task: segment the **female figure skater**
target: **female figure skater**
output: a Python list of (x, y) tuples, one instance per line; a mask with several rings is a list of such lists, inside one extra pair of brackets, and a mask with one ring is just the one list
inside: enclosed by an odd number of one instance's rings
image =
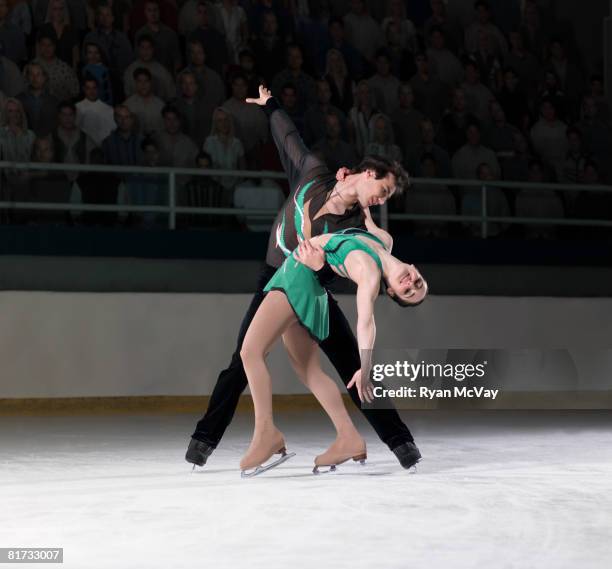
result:
[[(350, 459), (362, 461), (366, 458), (365, 442), (352, 423), (335, 382), (320, 369), (318, 343), (328, 336), (327, 293), (320, 284), (313, 270), (321, 268), (326, 261), (339, 276), (351, 279), (357, 284), (356, 298), (358, 314), (357, 337), (361, 358), (361, 368), (356, 371), (347, 388), (356, 385), (361, 401), (373, 401), (372, 385), (369, 379), (372, 349), (375, 340), (374, 303), (378, 294), (382, 274), (387, 286), (387, 294), (402, 306), (413, 306), (420, 303), (427, 294), (427, 284), (415, 267), (400, 261), (391, 255), (392, 239), (388, 232), (376, 227), (366, 207), (366, 230), (349, 229), (317, 236), (300, 244), (272, 277), (264, 289), (267, 293), (249, 327), (240, 353), (254, 402), (255, 426), (251, 443), (240, 464), (243, 476), (256, 475), (288, 459), (284, 437), (276, 427), (273, 419), (271, 378), (264, 359), (281, 336), (298, 377), (310, 389), (331, 419), (337, 432), (336, 440), (325, 452), (315, 458), (315, 474), (320, 466), (335, 466)], [(316, 264), (308, 263), (312, 268), (300, 262), (301, 256), (312, 258), (315, 251), (320, 255)], [(265, 468), (261, 466), (275, 454), (282, 454), (280, 459)]]

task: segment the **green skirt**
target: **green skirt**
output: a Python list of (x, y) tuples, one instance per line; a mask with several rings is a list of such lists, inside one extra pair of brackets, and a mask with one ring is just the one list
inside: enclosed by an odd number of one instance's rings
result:
[(328, 298), (326, 290), (322, 287), (313, 271), (293, 258), (293, 256), (289, 256), (264, 287), (264, 292), (275, 290), (284, 292), (298, 320), (309, 332), (316, 341), (320, 342), (329, 336), (329, 323)]

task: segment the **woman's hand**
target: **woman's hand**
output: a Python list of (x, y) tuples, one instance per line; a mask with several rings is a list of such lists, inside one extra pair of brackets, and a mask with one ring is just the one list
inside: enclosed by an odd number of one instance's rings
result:
[(303, 240), (294, 253), (294, 258), (312, 270), (317, 271), (323, 267), (325, 263), (325, 253), (323, 249), (320, 245), (314, 245), (308, 240)]
[(272, 97), (271, 91), (262, 85), (259, 85), (259, 98), (246, 98), (246, 103), (252, 103), (257, 104), (261, 106), (265, 106), (266, 102)]
[(374, 400), (373, 391), (373, 385), (368, 376), (365, 380), (363, 380), (362, 374), (362, 370), (360, 369), (356, 371), (351, 380), (347, 385), (347, 390), (355, 386), (357, 387), (359, 397), (362, 402), (370, 403)]
[(342, 167), (337, 170), (336, 176), (336, 180), (339, 181), (344, 181), (346, 177), (350, 174), (350, 169), (346, 167)]

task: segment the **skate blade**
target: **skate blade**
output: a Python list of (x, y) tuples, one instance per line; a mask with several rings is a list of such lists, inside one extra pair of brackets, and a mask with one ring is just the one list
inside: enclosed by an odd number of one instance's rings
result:
[[(316, 475), (323, 474), (332, 473), (337, 471), (336, 465), (326, 465), (316, 466), (313, 469), (312, 473)], [(366, 457), (362, 458), (353, 458), (353, 462), (358, 462), (362, 466), (366, 466)], [(326, 468), (324, 467), (329, 466), (329, 470), (319, 470), (322, 468)], [(337, 464), (341, 464), (351, 459), (348, 459)]]
[(251, 478), (259, 475), (276, 467), (285, 462), (297, 454), (293, 452), (291, 453), (284, 453), (280, 458), (273, 462), (267, 465), (260, 465), (250, 472), (248, 472), (245, 470), (241, 471), (241, 478)]

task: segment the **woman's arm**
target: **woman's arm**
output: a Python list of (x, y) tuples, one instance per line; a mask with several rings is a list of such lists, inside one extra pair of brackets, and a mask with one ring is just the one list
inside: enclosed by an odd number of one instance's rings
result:
[(370, 377), (372, 354), (376, 336), (376, 328), (374, 316), (374, 304), (379, 293), (380, 279), (380, 273), (369, 266), (362, 266), (356, 279), (353, 270), (353, 279), (357, 284), (357, 293), (356, 297), (358, 318), (356, 328), (358, 345), (360, 354), (361, 366), (347, 386), (349, 388), (356, 386), (361, 401), (371, 402), (373, 398)]
[(364, 212), (366, 229), (372, 234), (379, 238), (384, 244), (388, 252), (391, 252), (393, 245), (393, 239), (390, 234), (386, 231), (377, 226), (373, 219), (369, 210), (369, 208), (364, 208), (363, 211)]

